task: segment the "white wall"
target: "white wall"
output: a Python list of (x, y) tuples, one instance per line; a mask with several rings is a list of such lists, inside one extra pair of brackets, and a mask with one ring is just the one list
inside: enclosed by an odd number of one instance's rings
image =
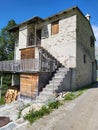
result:
[(23, 27), (25, 26), (23, 26), (19, 28), (19, 42), (18, 46), (15, 47), (15, 59), (18, 60), (21, 58), (20, 55), (20, 50), (18, 49), (26, 48), (27, 44), (27, 26)]

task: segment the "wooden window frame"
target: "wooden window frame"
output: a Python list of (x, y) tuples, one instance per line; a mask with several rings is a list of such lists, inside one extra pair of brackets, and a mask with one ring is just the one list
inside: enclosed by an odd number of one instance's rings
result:
[(54, 35), (59, 33), (59, 21), (55, 21), (51, 23), (51, 35)]

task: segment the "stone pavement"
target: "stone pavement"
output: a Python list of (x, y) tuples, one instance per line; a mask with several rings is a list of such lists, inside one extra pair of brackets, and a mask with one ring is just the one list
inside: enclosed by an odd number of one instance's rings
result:
[(7, 125), (0, 128), (0, 130), (12, 130), (17, 126), (19, 125), (16, 121), (18, 117), (18, 113), (20, 108), (24, 105), (23, 102), (19, 101), (16, 101), (2, 106), (0, 106), (0, 116), (2, 116), (9, 117), (11, 121), (11, 122), (7, 124)]

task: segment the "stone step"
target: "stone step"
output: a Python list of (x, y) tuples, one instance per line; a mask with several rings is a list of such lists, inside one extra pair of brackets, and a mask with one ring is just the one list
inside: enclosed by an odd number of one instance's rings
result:
[[(44, 91), (48, 91), (49, 90), (49, 91), (52, 91), (52, 90), (57, 90), (59, 86), (59, 85), (58, 86), (57, 85), (56, 86), (53, 86), (53, 85), (52, 86), (51, 85), (49, 86), (48, 84), (44, 89)], [(50, 87), (51, 86), (51, 87)]]
[(52, 92), (58, 89), (58, 87), (54, 87), (48, 88), (50, 87), (46, 87), (42, 90), (44, 91), (48, 91)]
[(59, 72), (55, 73), (54, 77), (55, 76), (63, 76), (68, 73), (66, 72), (57, 71)]
[(58, 81), (62, 81), (64, 77), (65, 76), (59, 77), (61, 76), (57, 77), (53, 77), (51, 81), (55, 81), (54, 82)]
[(57, 80), (53, 80), (49, 81), (49, 84), (58, 85), (59, 85), (62, 80), (63, 79), (59, 79)]
[(54, 92), (52, 91), (42, 91), (40, 94), (40, 96), (44, 97), (42, 96), (46, 96), (50, 97), (54, 95)]
[(49, 85), (48, 83), (45, 88), (44, 87), (42, 92), (40, 92), (39, 96), (36, 97), (36, 102), (46, 102), (54, 97), (56, 97), (56, 92), (58, 91), (59, 93), (59, 88), (63, 81), (63, 80), (68, 72), (68, 69), (67, 69), (63, 67), (59, 68), (52, 79), (52, 80), (49, 81)]
[(36, 100), (44, 102), (42, 101), (46, 101), (50, 99), (52, 97), (47, 95), (40, 96), (40, 94), (37, 98), (36, 96)]
[(51, 79), (57, 79), (62, 78), (66, 75), (64, 74), (60, 75), (56, 75)]
[(48, 85), (54, 86), (52, 87), (56, 87), (60, 86), (61, 82), (54, 82), (56, 83), (52, 82)]
[(51, 83), (49, 84), (48, 85), (47, 83), (46, 88), (50, 88), (54, 87), (54, 88), (59, 86), (59, 84), (54, 83), (56, 84)]
[(66, 72), (69, 70), (66, 68), (62, 67), (58, 69), (57, 73), (58, 71), (63, 72), (61, 71)]

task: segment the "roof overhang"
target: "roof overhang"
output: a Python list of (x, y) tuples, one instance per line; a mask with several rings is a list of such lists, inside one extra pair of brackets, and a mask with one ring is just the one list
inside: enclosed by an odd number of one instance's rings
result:
[(26, 24), (27, 25), (32, 24), (30, 23), (43, 22), (43, 19), (37, 16), (36, 16), (23, 22), (19, 24), (12, 27), (13, 28), (8, 29), (8, 31), (13, 32), (17, 31), (18, 29), (19, 31), (19, 27)]

